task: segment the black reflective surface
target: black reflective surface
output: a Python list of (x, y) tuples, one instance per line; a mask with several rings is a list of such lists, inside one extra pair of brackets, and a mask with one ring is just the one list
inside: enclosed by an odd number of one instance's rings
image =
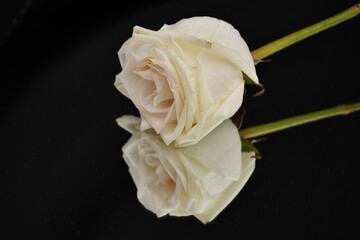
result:
[[(355, 239), (359, 237), (360, 207), (359, 113), (320, 121), (267, 136), (267, 140), (256, 144), (263, 156), (246, 186), (231, 204), (211, 223), (205, 226), (193, 217), (180, 218), (166, 217), (160, 219), (143, 208), (136, 198), (136, 189), (121, 156), (121, 148), (130, 135), (116, 125), (115, 118), (125, 114), (137, 114), (135, 107), (113, 87), (114, 77), (121, 69), (116, 53), (124, 41), (130, 37), (134, 24), (156, 30), (166, 23), (171, 24), (185, 17), (200, 15), (214, 16), (229, 22), (239, 30), (252, 50), (272, 40), (330, 16), (356, 3), (352, 1), (340, 1), (333, 3), (326, 1), (309, 2), (299, 1), (241, 1), (236, 4), (232, 1), (159, 1), (142, 4), (133, 2), (129, 6), (102, 1), (91, 3), (83, 1), (18, 1), (15, 8), (5, 5), (3, 9), (15, 9), (4, 21), (2, 35), (0, 77), (1, 82), (0, 169), (0, 198), (1, 239), (138, 239), (143, 236), (149, 239), (215, 239), (275, 237), (283, 239), (297, 239), (303, 237), (342, 237), (346, 232)], [(247, 113), (243, 126), (250, 126), (336, 105), (360, 100), (359, 65), (360, 17), (319, 34), (270, 57), (273, 61), (257, 65), (258, 76), (267, 89), (264, 95), (254, 98), (248, 94), (244, 102)], [(8, 24), (8, 20), (23, 11), (16, 25)]]

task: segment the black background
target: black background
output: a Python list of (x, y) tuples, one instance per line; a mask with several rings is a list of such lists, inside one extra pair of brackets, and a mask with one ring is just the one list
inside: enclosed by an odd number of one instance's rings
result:
[[(162, 1), (119, 3), (103, 1), (28, 1), (4, 1), (1, 7), (1, 53), (0, 78), (1, 82), (0, 163), (0, 239), (138, 239), (142, 237), (149, 239), (256, 239), (272, 238), (286, 239), (342, 237), (349, 234), (352, 239), (359, 238), (360, 210), (360, 181), (359, 113), (328, 119), (269, 135), (266, 140), (257, 144), (263, 156), (248, 183), (232, 203), (211, 224), (203, 225), (193, 217), (165, 217), (158, 219), (137, 201), (135, 187), (122, 159), (121, 147), (131, 135), (116, 126), (115, 119), (124, 114), (137, 114), (135, 107), (113, 87), (114, 77), (121, 69), (116, 53), (124, 41), (130, 37), (134, 24), (155, 30), (165, 23), (171, 24), (185, 17), (208, 15), (228, 21), (239, 30), (251, 49), (255, 49), (277, 38), (323, 19), (354, 5), (356, 1), (226, 1)], [(266, 87), (266, 93), (259, 97), (246, 96), (244, 103), (247, 113), (244, 126), (250, 126), (336, 105), (360, 101), (359, 66), (360, 18), (353, 19), (292, 46), (270, 57), (273, 61), (256, 65), (259, 78)]]

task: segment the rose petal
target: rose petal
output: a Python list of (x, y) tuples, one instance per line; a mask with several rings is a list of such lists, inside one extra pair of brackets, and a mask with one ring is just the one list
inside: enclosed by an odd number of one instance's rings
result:
[[(210, 43), (215, 46), (214, 50), (218, 52), (222, 52), (226, 49), (231, 50), (236, 53), (237, 56), (234, 62), (239, 65), (241, 70), (247, 74), (252, 80), (258, 83), (259, 82), (257, 77), (256, 72), (254, 65), (252, 56), (248, 47), (246, 43), (237, 30), (230, 24), (224, 21), (212, 17), (202, 16), (200, 17), (194, 17), (181, 20), (174, 24), (170, 25), (165, 25), (159, 30), (164, 32), (169, 31), (176, 31), (187, 34), (194, 37), (204, 40)], [(234, 59), (234, 56), (231, 56), (230, 59)]]
[(236, 180), (240, 177), (241, 171), (241, 141), (236, 127), (230, 120), (226, 120), (211, 132), (204, 138), (196, 144), (183, 148), (179, 148), (179, 151), (187, 155), (191, 155), (193, 159), (196, 159), (199, 163), (191, 162), (194, 164), (206, 166), (209, 170), (216, 173), (226, 179)]
[(123, 116), (116, 119), (117, 124), (122, 128), (130, 133), (138, 132), (139, 131), (139, 127), (141, 120), (140, 118), (130, 115), (123, 115)]
[(222, 193), (217, 196), (201, 214), (197, 214), (194, 216), (204, 223), (207, 223), (211, 221), (234, 199), (244, 186), (250, 177), (255, 168), (255, 158), (251, 157), (255, 155), (252, 151), (248, 153), (242, 153), (243, 165), (241, 176), (238, 181), (234, 182)]

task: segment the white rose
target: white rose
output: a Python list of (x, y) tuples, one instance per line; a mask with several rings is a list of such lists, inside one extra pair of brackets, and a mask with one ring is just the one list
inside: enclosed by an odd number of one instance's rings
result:
[(187, 147), (177, 148), (172, 144), (166, 146), (158, 134), (152, 131), (139, 131), (141, 119), (133, 116), (124, 116), (116, 120), (118, 124), (133, 135), (123, 147), (123, 157), (129, 168), (130, 173), (137, 188), (137, 196), (140, 202), (149, 210), (153, 212), (159, 217), (166, 215), (181, 216), (193, 215), (204, 223), (211, 221), (233, 200), (247, 182), (255, 167), (254, 153), (241, 152), (241, 142), (237, 128), (230, 120), (226, 120), (209, 134), (196, 144)]
[(258, 82), (252, 56), (245, 42), (235, 28), (224, 21), (209, 17), (194, 17), (188, 19), (184, 19), (173, 25), (164, 25), (159, 31), (154, 31), (135, 26), (132, 37), (124, 43), (118, 52), (122, 70), (116, 77), (115, 85), (118, 90), (133, 101), (135, 105), (139, 110), (142, 119), (141, 130), (152, 128), (160, 135), (166, 144), (176, 141), (177, 145), (184, 146), (194, 144), (205, 136), (226, 119), (230, 118), (239, 108), (242, 103), (244, 88), (244, 72), (254, 81)]

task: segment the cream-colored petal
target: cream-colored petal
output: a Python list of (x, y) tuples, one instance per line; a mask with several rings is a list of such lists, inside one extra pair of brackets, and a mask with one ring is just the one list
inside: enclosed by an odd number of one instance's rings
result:
[(234, 64), (239, 67), (239, 69), (248, 75), (254, 82), (259, 83), (258, 77), (257, 76), (253, 59), (248, 56), (251, 52), (246, 52), (249, 54), (240, 53), (224, 47), (218, 44), (214, 43), (212, 43), (210, 48), (214, 51), (220, 54), (221, 54)]
[(244, 82), (242, 73), (238, 68), (221, 55), (205, 49), (197, 56), (199, 68), (201, 74), (199, 77), (199, 84), (198, 88), (202, 90), (197, 93), (201, 95), (201, 102), (200, 109), (205, 110), (211, 114), (214, 109), (218, 108), (218, 106), (223, 105), (223, 103), (234, 90), (236, 89)]
[(197, 214), (194, 216), (204, 223), (207, 223), (211, 221), (234, 199), (244, 186), (250, 177), (253, 172), (255, 168), (255, 158), (251, 157), (255, 155), (253, 152), (243, 152), (242, 155), (242, 160), (243, 166), (241, 176), (238, 181), (233, 182), (224, 192), (219, 194), (208, 206), (201, 214)]
[(115, 78), (114, 86), (115, 86), (117, 90), (123, 94), (125, 96), (129, 98), (129, 95), (125, 87), (124, 86), (120, 77), (120, 74), (117, 74)]
[(230, 118), (239, 108), (242, 104), (244, 88), (244, 83), (243, 83), (231, 93), (228, 97), (219, 108), (208, 117), (201, 115), (199, 120), (197, 124), (193, 126), (191, 130), (185, 134), (182, 134), (177, 138), (175, 143), (177, 147), (184, 147), (192, 145), (197, 143), (201, 139), (208, 134), (226, 119)]
[(165, 25), (158, 31), (176, 31), (187, 34), (194, 37), (210, 42), (214, 42), (228, 48), (233, 49), (239, 49), (240, 45), (243, 48), (244, 43), (246, 45), (245, 41), (242, 38), (237, 30), (230, 24), (224, 21), (220, 20), (216, 18), (205, 16), (201, 16), (197, 17), (186, 18), (181, 20), (174, 24), (170, 25)]
[(122, 128), (130, 133), (134, 133), (139, 131), (139, 128), (141, 120), (139, 117), (137, 117), (130, 115), (123, 115), (123, 116), (116, 119), (117, 124)]
[(179, 115), (176, 123), (169, 123), (164, 127), (160, 133), (161, 136), (164, 142), (168, 145), (172, 143), (181, 133), (183, 130), (186, 123), (187, 105), (184, 105), (183, 109), (181, 109), (180, 116)]
[[(171, 31), (176, 31), (187, 34), (194, 37), (201, 39), (209, 43), (209, 45), (214, 46), (215, 50), (222, 52), (226, 49), (231, 50), (237, 54), (236, 63), (240, 66), (242, 71), (246, 73), (253, 81), (258, 82), (253, 59), (250, 51), (246, 43), (237, 30), (230, 24), (224, 21), (220, 20), (216, 18), (205, 16), (198, 16), (200, 17), (195, 17), (183, 19), (174, 24), (170, 25), (165, 25), (158, 31), (162, 32)], [(235, 58), (231, 55), (231, 59)], [(229, 52), (224, 54), (229, 55)]]
[(237, 127), (228, 119), (227, 119), (200, 141), (197, 144), (189, 146), (185, 148), (179, 148), (179, 151), (185, 152), (190, 155), (211, 171), (222, 177), (227, 179), (236, 180), (240, 177), (241, 171), (241, 143)]

